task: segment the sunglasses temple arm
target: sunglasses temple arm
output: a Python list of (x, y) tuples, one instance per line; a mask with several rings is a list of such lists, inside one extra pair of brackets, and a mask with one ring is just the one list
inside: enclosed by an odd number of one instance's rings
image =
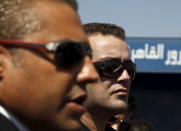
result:
[(0, 39), (0, 45), (9, 46), (14, 46), (19, 47), (30, 48), (35, 49), (46, 50), (47, 51), (46, 45), (44, 44), (28, 43), (20, 41), (14, 40), (8, 40)]

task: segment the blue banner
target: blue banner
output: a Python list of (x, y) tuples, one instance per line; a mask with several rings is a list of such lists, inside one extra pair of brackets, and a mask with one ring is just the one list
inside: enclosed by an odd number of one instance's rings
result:
[(137, 72), (160, 73), (181, 73), (181, 39), (177, 38), (127, 38), (126, 42), (128, 43), (130, 51), (131, 59), (136, 63), (137, 67)]

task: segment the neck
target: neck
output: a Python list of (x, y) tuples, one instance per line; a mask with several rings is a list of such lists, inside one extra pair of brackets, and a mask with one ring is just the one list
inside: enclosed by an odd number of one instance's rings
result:
[(62, 129), (58, 129), (51, 124), (50, 123), (49, 121), (37, 120), (22, 114), (23, 113), (17, 113), (17, 112), (10, 109), (6, 107), (6, 108), (2, 106), (1, 105), (0, 103), (0, 110), (1, 114), (2, 114), (6, 117), (11, 119), (11, 123), (12, 121), (16, 127), (20, 130), (24, 130), (41, 131), (58, 131)]
[(38, 120), (32, 119), (29, 117), (24, 116), (20, 114), (16, 115), (21, 122), (25, 125), (26, 125), (26, 127), (32, 131), (51, 131), (49, 130), (53, 131), (51, 130), (56, 131), (58, 131), (58, 129), (57, 129), (51, 124), (50, 123), (50, 122), (43, 120), (45, 121), (41, 120)]

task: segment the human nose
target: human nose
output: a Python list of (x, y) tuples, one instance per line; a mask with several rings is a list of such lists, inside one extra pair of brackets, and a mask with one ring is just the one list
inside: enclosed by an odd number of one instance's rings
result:
[(117, 80), (119, 81), (123, 81), (130, 80), (131, 79), (126, 69), (125, 69), (120, 76), (120, 78), (119, 76)]
[(80, 84), (80, 82), (85, 82), (85, 81), (89, 82), (93, 82), (97, 81), (99, 76), (98, 76), (97, 72), (92, 63), (91, 59), (87, 56), (88, 57), (85, 57), (82, 69), (77, 76), (77, 80)]

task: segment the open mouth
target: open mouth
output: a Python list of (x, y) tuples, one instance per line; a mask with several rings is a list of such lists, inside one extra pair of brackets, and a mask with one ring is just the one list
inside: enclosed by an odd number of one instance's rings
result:
[(80, 95), (74, 98), (72, 101), (73, 102), (80, 105), (84, 105), (83, 104), (85, 101), (87, 97), (87, 95), (85, 94), (81, 94), (83, 95)]
[(66, 105), (67, 110), (71, 111), (68, 113), (72, 115), (70, 116), (75, 119), (78, 119), (79, 120), (81, 115), (85, 112), (85, 108), (83, 104), (87, 97), (87, 94), (85, 93), (80, 93), (78, 94), (74, 95), (76, 96), (69, 96), (66, 101), (65, 103)]

